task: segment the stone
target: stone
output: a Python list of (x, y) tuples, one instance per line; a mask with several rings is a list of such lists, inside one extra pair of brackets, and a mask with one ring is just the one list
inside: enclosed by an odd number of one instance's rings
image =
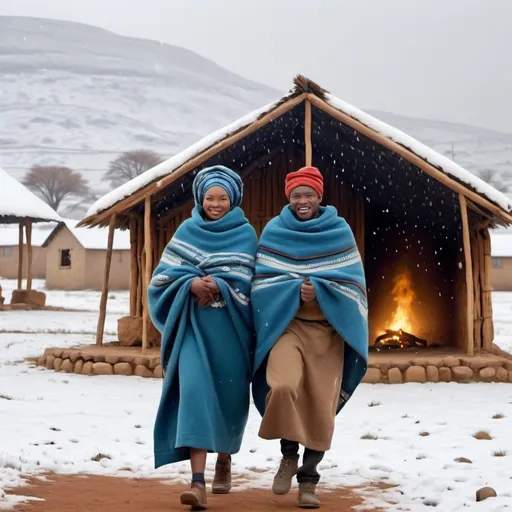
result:
[(493, 488), (489, 487), (485, 487), (480, 489), (476, 492), (476, 502), (480, 502), (492, 497), (497, 497), (497, 493), (496, 492)]
[(460, 357), (460, 365), (463, 366), (470, 366), (472, 361), (475, 359), (472, 357)]
[(469, 459), (464, 457), (461, 457), (454, 459), (455, 462), (460, 463), (472, 464), (472, 461)]
[(61, 357), (64, 361), (64, 359), (68, 359), (72, 351), (68, 350), (63, 350)]
[(428, 358), (422, 357), (417, 357), (412, 359), (412, 365), (419, 366), (427, 367), (430, 363)]
[(163, 370), (161, 366), (162, 365), (158, 365), (154, 370), (154, 377), (157, 378), (163, 378)]
[(113, 365), (117, 364), (119, 361), (119, 355), (110, 354), (105, 356), (105, 362), (109, 363)]
[(426, 367), (426, 378), (428, 382), (432, 382), (435, 383), (439, 382), (439, 370), (436, 366), (430, 365)]
[(81, 353), (81, 357), (84, 361), (85, 362), (93, 361), (94, 359), (94, 355), (89, 353)]
[(111, 364), (104, 362), (95, 362), (94, 364), (93, 362), (93, 367), (92, 371), (93, 375), (110, 375), (114, 374), (114, 372)]
[(448, 356), (443, 359), (443, 366), (450, 368), (460, 366), (460, 359), (453, 356)]
[(85, 375), (92, 375), (93, 373), (93, 364), (95, 364), (91, 361), (88, 361), (84, 363), (82, 370), (82, 374)]
[(362, 382), (365, 383), (374, 384), (380, 382), (381, 378), (381, 373), (379, 369), (375, 368), (369, 368), (363, 378)]
[(54, 368), (54, 364), (55, 356), (51, 355), (47, 355), (49, 356), (46, 356), (46, 361), (45, 365), (48, 370), (49, 368), (49, 370)]
[(512, 371), (512, 361), (506, 361), (504, 365), (505, 369), (509, 372)]
[(503, 361), (499, 359), (488, 359), (486, 365), (488, 367), (498, 368), (502, 367), (503, 363)]
[(37, 363), (38, 366), (45, 366), (46, 360), (46, 356), (41, 356), (43, 357), (38, 358)]
[(148, 335), (148, 343), (149, 347), (160, 347), (161, 345), (161, 335), (160, 333), (154, 326), (151, 322), (149, 322)]
[(69, 358), (65, 359), (64, 359), (61, 366), (61, 371), (68, 373), (71, 373), (73, 370), (73, 364), (70, 360)]
[(75, 362), (74, 367), (74, 373), (81, 374), (83, 370), (84, 364), (84, 363), (83, 359), (79, 359)]
[(119, 362), (127, 362), (131, 363), (133, 361), (134, 357), (133, 355), (121, 355), (119, 359)]
[(114, 374), (119, 375), (130, 376), (133, 374), (133, 370), (131, 364), (127, 362), (119, 362), (115, 364), (114, 365)]
[(11, 304), (26, 304), (40, 308), (44, 308), (46, 301), (46, 295), (42, 292), (31, 290), (14, 290), (12, 293)]
[(101, 354), (94, 356), (94, 363), (98, 363), (105, 362), (105, 355)]
[(394, 366), (398, 368), (401, 372), (405, 372), (411, 365), (410, 362), (405, 362), (401, 363), (396, 363)]
[(158, 356), (155, 357), (151, 357), (150, 356), (148, 365), (149, 369), (153, 370), (158, 366), (161, 364), (160, 357)]
[(496, 374), (497, 380), (500, 382), (507, 382), (508, 378), (508, 373), (506, 369), (502, 367), (501, 367), (497, 369)]
[(465, 382), (469, 382), (473, 379), (474, 373), (472, 369), (468, 367), (462, 366), (459, 366), (452, 368), (453, 376), (456, 381), (461, 383)]
[(139, 365), (148, 367), (149, 361), (148, 357), (138, 356), (132, 359), (132, 364), (135, 366), (139, 366)]
[(80, 359), (81, 357), (80, 352), (78, 351), (73, 351), (70, 355), (69, 357), (71, 362), (74, 363)]
[(55, 358), (53, 367), (55, 371), (60, 371), (61, 367), (63, 361), (62, 358)]
[(410, 366), (405, 372), (405, 383), (424, 383), (426, 380), (426, 369), (421, 366)]
[(512, 371), (509, 371), (508, 374), (508, 382), (511, 383), (512, 383)]
[(139, 346), (142, 345), (142, 340), (143, 322), (141, 317), (131, 316), (126, 316), (118, 319), (118, 339), (121, 345), (127, 347)]
[(493, 368), (485, 367), (487, 368), (482, 368), (479, 373), (480, 378), (484, 381), (488, 382), (493, 380), (496, 376), (496, 370)]
[(63, 350), (61, 349), (55, 349), (53, 352), (54, 357), (58, 358), (62, 358)]
[(153, 372), (146, 367), (148, 366), (142, 365), (137, 365), (135, 368), (134, 375), (147, 378), (153, 377)]
[(403, 381), (403, 377), (401, 371), (397, 368), (391, 368), (388, 372), (388, 379), (391, 384), (395, 384), (402, 383)]
[(445, 367), (441, 367), (440, 369), (439, 367), (439, 378), (440, 382), (451, 382), (452, 378), (452, 372), (450, 368)]
[(378, 367), (383, 374), (386, 375), (387, 375), (392, 366), (391, 365), (390, 363), (381, 363), (377, 365), (379, 366)]

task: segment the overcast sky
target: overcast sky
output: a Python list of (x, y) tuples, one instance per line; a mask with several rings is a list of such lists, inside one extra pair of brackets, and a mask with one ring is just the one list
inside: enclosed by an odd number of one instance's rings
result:
[(97, 25), (125, 35), (154, 39), (188, 48), (246, 77), (287, 91), (295, 74), (304, 73), (343, 99), (364, 109), (380, 109), (400, 114), (466, 123), (512, 133), (512, 0), (99, 0), (0, 0), (0, 14), (55, 18)]

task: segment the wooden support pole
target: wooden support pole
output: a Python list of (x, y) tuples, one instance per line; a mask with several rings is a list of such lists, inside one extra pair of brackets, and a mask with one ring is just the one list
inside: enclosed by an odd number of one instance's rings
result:
[(23, 244), (24, 236), (24, 221), (20, 221), (19, 226), (19, 230), (18, 253), (19, 251), (18, 260), (18, 276), (17, 289), (20, 290), (22, 289), (23, 271), (23, 260), (24, 242)]
[(129, 290), (130, 298), (130, 316), (136, 316), (137, 281), (137, 242), (137, 220), (135, 217), (131, 217), (129, 222), (130, 236), (130, 286)]
[(466, 354), (470, 356), (474, 356), (474, 300), (473, 277), (473, 271), (471, 257), (471, 251), (468, 216), (466, 200), (465, 196), (460, 193), (459, 196), (462, 223), (463, 243), (465, 260), (466, 286), (466, 323), (467, 329), (466, 350)]
[(27, 251), (27, 278), (26, 289), (31, 292), (32, 286), (32, 264), (33, 260), (32, 239), (32, 221), (27, 219), (25, 226), (26, 235)]
[(305, 166), (312, 166), (312, 125), (311, 102), (307, 99), (305, 102)]
[(143, 243), (144, 232), (143, 230), (144, 226), (144, 222), (143, 217), (138, 216), (137, 219), (137, 280), (136, 303), (136, 311), (135, 316), (142, 317), (142, 313), (143, 275), (144, 275), (143, 268), (143, 254), (144, 250)]
[(145, 197), (144, 218), (144, 251), (145, 255), (144, 262), (145, 262), (143, 286), (143, 323), (142, 346), (142, 351), (145, 351), (148, 347), (149, 318), (148, 299), (148, 289), (151, 278), (152, 268), (152, 246), (151, 211), (151, 197)]
[(494, 327), (493, 320), (492, 297), (491, 274), (492, 269), (491, 246), (490, 234), (487, 228), (481, 231), (484, 241), (484, 276), (482, 313), (483, 315), (483, 349), (488, 352), (491, 352), (492, 345), (494, 338)]
[(96, 336), (96, 345), (102, 346), (103, 341), (104, 331), (109, 284), (109, 278), (112, 255), (113, 242), (116, 223), (116, 214), (114, 213), (110, 219), (108, 237), (108, 242), (105, 263), (102, 290)]

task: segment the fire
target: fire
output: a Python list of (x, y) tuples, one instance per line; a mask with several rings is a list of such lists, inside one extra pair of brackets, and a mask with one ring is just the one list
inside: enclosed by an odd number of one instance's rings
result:
[(388, 329), (394, 331), (398, 331), (402, 330), (408, 332), (412, 332), (412, 322), (411, 318), (412, 314), (412, 305), (415, 298), (415, 294), (412, 288), (412, 284), (408, 271), (404, 271), (396, 277), (394, 286), (392, 291), (393, 301), (396, 306), (392, 317)]

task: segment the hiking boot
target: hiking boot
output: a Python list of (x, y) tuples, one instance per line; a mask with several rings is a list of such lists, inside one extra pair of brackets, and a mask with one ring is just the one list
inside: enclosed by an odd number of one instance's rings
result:
[(212, 485), (212, 493), (217, 494), (229, 494), (231, 487), (231, 459), (224, 463), (220, 463), (218, 459), (215, 466), (215, 474)]
[(207, 509), (207, 498), (206, 489), (205, 485), (196, 482), (192, 482), (190, 491), (185, 491), (181, 493), (180, 498), (181, 504), (190, 506), (192, 510), (203, 510)]
[(305, 509), (313, 509), (320, 508), (320, 502), (316, 494), (316, 484), (308, 482), (304, 483), (299, 483), (299, 507)]
[(286, 495), (291, 489), (292, 478), (297, 474), (299, 455), (289, 458), (284, 456), (281, 461), (280, 466), (274, 478), (272, 490), (275, 495)]

